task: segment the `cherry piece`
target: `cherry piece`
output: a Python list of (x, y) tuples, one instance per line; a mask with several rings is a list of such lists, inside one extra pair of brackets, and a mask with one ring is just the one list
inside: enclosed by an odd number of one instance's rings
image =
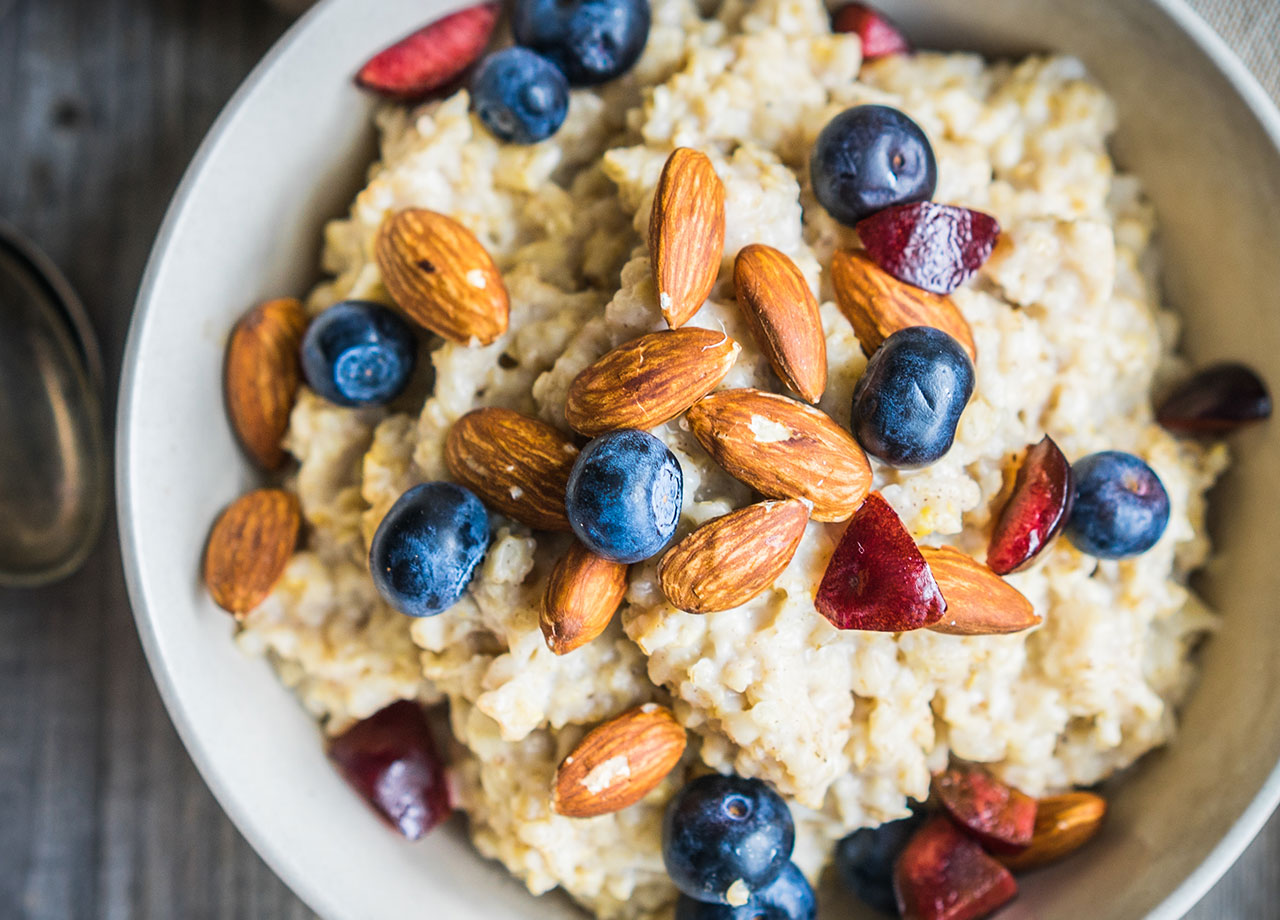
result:
[(934, 777), (933, 789), (951, 817), (992, 852), (1007, 854), (1019, 852), (1031, 843), (1038, 805), (1035, 799), (1001, 782), (980, 766), (959, 764)]
[(1271, 400), (1265, 383), (1249, 367), (1234, 363), (1222, 363), (1202, 370), (1173, 390), (1160, 406), (1156, 414), (1160, 425), (1175, 434), (1214, 435), (1227, 433), (1245, 425), (1270, 418)]
[(998, 221), (988, 214), (963, 208), (923, 201), (887, 208), (861, 220), (857, 225), (860, 238), (869, 255), (879, 266), (899, 280), (935, 293), (949, 294), (971, 277), (989, 259), (1000, 232)]
[(1070, 464), (1054, 441), (1047, 434), (1040, 442), (1029, 447), (1025, 458), (1016, 476), (1013, 491), (998, 517), (989, 543), (987, 563), (997, 574), (1005, 575), (1025, 568), (1047, 547), (1063, 528), (1068, 520), (1074, 495), (1074, 486)]
[(359, 86), (389, 98), (411, 103), (450, 85), (479, 58), (492, 36), (501, 8), (499, 3), (485, 3), (458, 11), (433, 22), (380, 52), (362, 66), (356, 77)]
[(894, 55), (910, 53), (913, 49), (899, 29), (881, 12), (866, 4), (855, 2), (842, 7), (834, 14), (833, 31), (844, 33), (856, 33), (862, 41), (862, 57), (867, 61)]
[(904, 920), (977, 920), (990, 914), (1017, 895), (1017, 884), (1010, 872), (986, 853), (976, 841), (967, 836), (946, 817), (941, 815), (933, 818), (918, 831), (900, 855), (895, 867), (894, 885), (899, 913)]

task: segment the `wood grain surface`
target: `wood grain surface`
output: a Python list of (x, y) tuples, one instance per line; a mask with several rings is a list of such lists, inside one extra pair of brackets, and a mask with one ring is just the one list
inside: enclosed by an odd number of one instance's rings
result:
[[(133, 629), (113, 529), (80, 575), (51, 589), (0, 592), (0, 920), (299, 920), (313, 916), (263, 864), (228, 821), (192, 767), (160, 703)], [(130, 312), (145, 259), (171, 193), (202, 135), (238, 83), (289, 23), (264, 0), (0, 0), (0, 215), (28, 233), (62, 266), (92, 312), (115, 381)], [(1280, 918), (1280, 819), (1274, 818), (1235, 868), (1189, 916), (1196, 918)], [(1273, 68), (1280, 42), (1280, 6), (1273, 0), (1195, 0), (1220, 29), (1238, 34), (1242, 55), (1265, 75), (1273, 93), (1280, 93), (1280, 70)]]

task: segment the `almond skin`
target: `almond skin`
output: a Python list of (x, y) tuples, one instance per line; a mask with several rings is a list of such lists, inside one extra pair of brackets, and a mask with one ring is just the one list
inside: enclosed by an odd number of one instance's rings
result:
[(298, 299), (286, 298), (268, 301), (252, 309), (237, 324), (229, 340), (224, 370), (224, 396), (231, 423), (243, 447), (253, 461), (264, 470), (273, 471), (283, 466), (287, 457), (281, 443), (286, 432), (300, 382), (299, 348), (307, 325), (307, 318), (302, 304)]
[(649, 245), (655, 284), (662, 314), (672, 329), (680, 327), (698, 311), (713, 289), (723, 256), (725, 233), (725, 189), (708, 156), (691, 148), (678, 148), (668, 157), (655, 191), (649, 226)]
[(845, 521), (860, 506), (871, 488), (871, 469), (865, 454), (851, 435), (820, 410), (779, 395), (751, 388), (718, 391), (696, 403), (686, 415), (692, 431), (709, 453), (728, 473), (770, 498), (796, 498), (812, 503), (811, 517), (818, 522)]
[(733, 366), (741, 349), (737, 342), (722, 332), (693, 327), (648, 334), (620, 345), (578, 374), (568, 390), (565, 413), (568, 424), (579, 432), (590, 437), (621, 428), (651, 429), (679, 415), (717, 386)]
[(553, 569), (544, 596), (540, 616), (540, 625), (548, 646), (556, 655), (563, 655), (590, 642), (605, 630), (622, 602), (628, 586), (627, 578), (629, 566), (608, 560), (593, 553), (579, 542), (575, 541)]
[(564, 760), (557, 770), (553, 790), (553, 807), (559, 814), (571, 817), (591, 817), (618, 811), (637, 802), (660, 783), (679, 762), (687, 742), (685, 731), (668, 708), (652, 703), (635, 708), (593, 729)]
[(301, 523), (301, 514), (297, 498), (290, 493), (276, 489), (261, 489), (249, 493), (238, 499), (224, 511), (213, 525), (205, 552), (204, 575), (207, 588), (216, 603), (239, 618), (253, 609), (266, 598), (282, 574), (297, 544)]
[(385, 286), (402, 313), (429, 330), (460, 345), (489, 344), (508, 329), (509, 297), (495, 263), (478, 239), (463, 225), (445, 215), (422, 209), (406, 209), (389, 216), (379, 229), (374, 252)]
[(923, 325), (938, 328), (957, 340), (976, 364), (977, 351), (970, 327), (950, 297), (929, 292), (898, 280), (875, 264), (864, 251), (836, 251), (831, 266), (832, 279), (838, 305), (853, 326), (864, 353), (869, 356), (893, 333), (905, 328)]
[(1073, 792), (1067, 794), (1043, 798), (1038, 801), (1036, 817), (1031, 843), (1027, 848), (1014, 855), (1002, 855), (997, 857), (1007, 868), (1019, 872), (1038, 868), (1063, 858), (1078, 849), (1095, 835), (1100, 828), (1107, 809), (1106, 801), (1098, 795), (1088, 792)]
[(572, 466), (578, 455), (578, 449), (565, 435), (540, 420), (503, 408), (481, 408), (468, 413), (452, 425), (445, 444), (444, 459), (452, 477), (475, 492), (489, 505), (509, 517), (537, 530), (566, 531), (570, 529), (565, 507), (565, 493)]
[(826, 388), (828, 369), (826, 343), (817, 301), (802, 274), (792, 260), (779, 250), (763, 244), (752, 244), (741, 250), (735, 260), (734, 275), (737, 301), (755, 340), (782, 381), (807, 402), (816, 403)]
[(658, 571), (661, 588), (669, 601), (681, 610), (699, 614), (731, 609), (747, 602), (768, 588), (790, 563), (804, 535), (810, 513), (804, 503), (797, 500), (761, 502), (717, 518), (703, 525), (667, 552), (661, 560)]
[(943, 618), (929, 629), (952, 635), (982, 635), (1014, 633), (1027, 629), (1042, 622), (1032, 605), (1022, 594), (987, 566), (953, 547), (920, 547), (947, 604)]

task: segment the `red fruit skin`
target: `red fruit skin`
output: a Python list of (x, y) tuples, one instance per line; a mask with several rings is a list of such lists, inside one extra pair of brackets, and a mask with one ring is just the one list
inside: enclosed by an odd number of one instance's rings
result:
[(977, 842), (964, 834), (945, 816), (939, 815), (931, 819), (918, 830), (899, 856), (894, 870), (894, 889), (900, 915), (905, 920), (978, 920), (989, 915), (1017, 895), (1017, 883), (1009, 871), (985, 852)]
[(1272, 410), (1271, 399), (1265, 384), (1253, 370), (1241, 364), (1224, 363), (1205, 368), (1174, 389), (1162, 403), (1156, 413), (1159, 424), (1171, 433), (1187, 435), (1222, 435), (1249, 424), (1269, 418)]
[(863, 245), (875, 263), (899, 280), (938, 294), (949, 294), (971, 277), (990, 257), (1000, 233), (998, 221), (990, 214), (926, 201), (886, 208), (861, 221), (856, 225)]
[(461, 10), (435, 21), (380, 52), (363, 65), (356, 77), (356, 83), (366, 89), (399, 101), (416, 101), (450, 84), (477, 60), (492, 36), (501, 8), (499, 3), (486, 3)]
[(1013, 490), (998, 518), (989, 543), (987, 565), (1001, 576), (1026, 568), (1054, 540), (1068, 520), (1074, 496), (1074, 485), (1070, 463), (1055, 442), (1047, 434), (1040, 442), (1029, 447), (1025, 458), (1017, 474)]
[(959, 764), (934, 777), (933, 789), (952, 818), (993, 853), (1014, 854), (1024, 849), (1031, 843), (1038, 804), (1035, 799), (1003, 783), (979, 766)]
[(403, 700), (391, 704), (330, 741), (327, 753), (347, 782), (368, 801), (384, 820), (410, 840), (417, 840), (449, 817), (451, 811), (445, 768), (437, 752), (423, 711), (416, 702)]
[(946, 608), (941, 592), (923, 556), (898, 516), (878, 492), (872, 492), (851, 518), (826, 569), (815, 599), (816, 608), (837, 628), (898, 632), (926, 627), (940, 621)]
[(868, 61), (899, 54), (909, 54), (913, 48), (900, 31), (884, 14), (865, 4), (855, 2), (845, 5), (836, 12), (833, 21), (833, 31), (845, 33), (855, 33), (861, 38), (863, 59)]

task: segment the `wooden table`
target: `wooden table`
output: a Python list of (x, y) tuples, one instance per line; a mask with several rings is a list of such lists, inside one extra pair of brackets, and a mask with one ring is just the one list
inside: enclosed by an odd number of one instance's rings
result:
[[(0, 591), (0, 920), (299, 920), (313, 916), (266, 867), (228, 821), (189, 761), (159, 700), (133, 628), (113, 528), (82, 573), (61, 585), (37, 591)], [(66, 271), (93, 315), (114, 380), (143, 263), (172, 190), (209, 124), (242, 78), (289, 23), (262, 0), (0, 0), (0, 215), (29, 233)], [(1238, 864), (1190, 916), (1197, 918), (1280, 918), (1280, 818), (1275, 818)], [(1198, 5), (1216, 10), (1223, 28), (1251, 1), (1259, 7), (1275, 0), (1198, 0)], [(1280, 13), (1270, 6), (1271, 45), (1257, 52), (1274, 56)]]

